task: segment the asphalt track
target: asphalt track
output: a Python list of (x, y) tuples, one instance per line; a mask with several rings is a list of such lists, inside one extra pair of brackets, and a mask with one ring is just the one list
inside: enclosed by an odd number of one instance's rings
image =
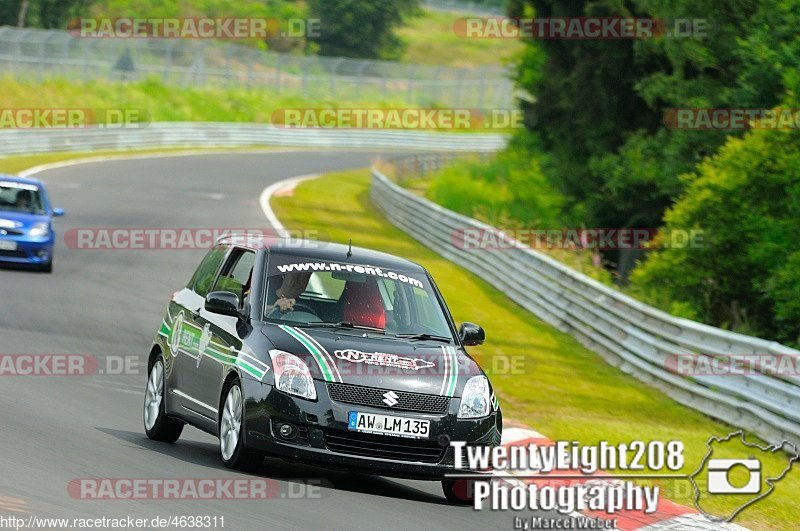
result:
[(176, 500), (118, 501), (74, 499), (66, 490), (70, 480), (77, 478), (231, 478), (249, 476), (227, 470), (220, 464), (216, 439), (188, 426), (176, 445), (151, 442), (143, 433), (141, 413), (145, 380), (144, 360), (170, 295), (186, 283), (204, 251), (110, 251), (69, 249), (62, 238), (70, 228), (181, 227), (266, 227), (265, 217), (257, 201), (263, 188), (278, 180), (297, 175), (366, 166), (377, 156), (374, 152), (321, 151), (214, 154), (96, 162), (52, 169), (36, 175), (47, 182), (53, 202), (68, 213), (56, 222), (59, 238), (53, 275), (0, 268), (0, 354), (88, 354), (96, 356), (138, 356), (140, 374), (79, 376), (0, 376), (0, 515), (56, 517), (141, 517), (188, 515), (225, 516), (225, 529), (513, 529), (514, 516), (530, 515), (475, 510), (446, 504), (438, 483), (389, 479), (324, 470), (268, 458), (257, 476), (279, 480), (284, 492), (299, 479), (324, 479), (318, 498), (254, 500)]

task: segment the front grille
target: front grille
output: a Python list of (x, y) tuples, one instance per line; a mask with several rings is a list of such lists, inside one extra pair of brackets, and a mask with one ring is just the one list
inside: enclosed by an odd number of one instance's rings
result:
[(19, 250), (12, 251), (8, 250), (0, 250), (0, 257), (19, 258), (27, 258), (26, 252)]
[(388, 390), (340, 383), (328, 383), (328, 389), (332, 400), (352, 404), (381, 408), (438, 414), (445, 414), (449, 408), (450, 397), (397, 391), (393, 391), (397, 396), (397, 404), (391, 407), (384, 403), (384, 395)]
[(442, 458), (446, 449), (435, 441), (424, 439), (401, 438), (334, 430), (327, 430), (326, 435), (326, 447), (333, 452), (368, 457), (427, 463), (438, 463)]

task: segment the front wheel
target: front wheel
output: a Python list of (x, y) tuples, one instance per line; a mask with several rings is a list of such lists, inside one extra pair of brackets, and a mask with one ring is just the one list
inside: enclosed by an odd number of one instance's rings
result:
[(180, 420), (167, 416), (165, 412), (164, 391), (164, 365), (162, 360), (158, 359), (150, 370), (145, 396), (143, 416), (145, 429), (148, 438), (163, 442), (174, 443), (180, 437), (184, 424)]
[(442, 480), (442, 489), (446, 499), (450, 504), (467, 505), (471, 505), (474, 501), (474, 488), (475, 480), (461, 479), (456, 480)]
[(226, 467), (241, 470), (252, 471), (258, 469), (263, 462), (263, 455), (246, 449), (242, 440), (244, 411), (244, 402), (240, 383), (237, 378), (228, 386), (222, 413), (220, 417), (219, 432), (221, 459)]

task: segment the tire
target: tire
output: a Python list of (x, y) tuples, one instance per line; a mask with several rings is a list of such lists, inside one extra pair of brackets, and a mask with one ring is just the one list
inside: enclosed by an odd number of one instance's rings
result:
[(218, 434), (220, 441), (220, 456), (225, 466), (232, 469), (247, 471), (255, 471), (260, 467), (264, 459), (263, 455), (245, 448), (242, 436), (244, 432), (244, 401), (240, 382), (237, 377), (228, 385), (223, 393), (224, 399), (218, 427)]
[(184, 426), (182, 421), (168, 416), (165, 411), (164, 388), (164, 367), (163, 360), (159, 357), (152, 367), (148, 376), (143, 412), (144, 427), (148, 438), (162, 442), (173, 443), (177, 441), (180, 436)]
[(447, 501), (452, 504), (461, 505), (472, 505), (474, 501), (474, 480), (461, 479), (457, 480), (442, 480), (442, 490)]
[(40, 265), (39, 270), (44, 273), (52, 273), (53, 269), (53, 264), (52, 260), (44, 264)]

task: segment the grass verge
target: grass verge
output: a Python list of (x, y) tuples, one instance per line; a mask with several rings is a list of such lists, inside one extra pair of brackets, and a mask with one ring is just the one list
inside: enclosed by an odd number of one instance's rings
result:
[(407, 44), (401, 59), (405, 63), (436, 65), (455, 67), (482, 67), (508, 63), (517, 54), (525, 47), (519, 39), (497, 39), (467, 38), (458, 35), (454, 29), (455, 22), (466, 15), (451, 12), (439, 11), (423, 8), (418, 16), (411, 18), (407, 25), (397, 30), (397, 34)]
[[(354, 244), (396, 254), (423, 264), (435, 278), (458, 322), (469, 320), (482, 324), (487, 331), (488, 343), (470, 351), (491, 375), (506, 417), (525, 423), (553, 439), (580, 441), (585, 444), (607, 441), (613, 444), (630, 442), (638, 439), (667, 441), (680, 439), (685, 445), (685, 465), (681, 472), (687, 474), (694, 472), (706, 453), (705, 443), (711, 435), (724, 436), (734, 430), (684, 406), (605, 363), (600, 356), (586, 349), (573, 338), (552, 328), (509, 300), (502, 292), (423, 246), (389, 223), (377, 212), (369, 199), (369, 171), (362, 170), (333, 174), (301, 184), (291, 197), (275, 197), (272, 203), (278, 216), (287, 227), (316, 229), (334, 241), (345, 243), (352, 237)], [(742, 513), (735, 522), (753, 529), (795, 529), (800, 516), (795, 494), (800, 488), (800, 472), (793, 470), (778, 484), (774, 492)], [(692, 486), (685, 480), (661, 481), (662, 496), (692, 506)], [(786, 464), (785, 454), (770, 454), (763, 459), (763, 470), (774, 470)], [(521, 360), (521, 370), (509, 375), (500, 370), (510, 360)], [(722, 500), (721, 507), (732, 508), (737, 501)]]
[(0, 91), (3, 95), (4, 108), (13, 109), (20, 108), (134, 109), (147, 111), (151, 121), (202, 121), (271, 123), (273, 112), (279, 109), (310, 108), (340, 108), (363, 107), (387, 108), (402, 106), (397, 102), (386, 100), (352, 100), (307, 98), (298, 93), (278, 92), (262, 87), (255, 89), (212, 87), (194, 88), (190, 87), (178, 88), (166, 85), (156, 78), (134, 82), (111, 82), (102, 80), (78, 81), (73, 79), (51, 78), (40, 80), (19, 80), (6, 76), (0, 78)]
[[(403, 118), (399, 111), (415, 107), (401, 100), (384, 99), (379, 93), (354, 94), (354, 99), (307, 97), (298, 92), (278, 91), (263, 87), (249, 89), (217, 87), (181, 88), (166, 85), (156, 78), (134, 82), (112, 82), (103, 80), (79, 81), (54, 77), (40, 80), (22, 80), (0, 75), (0, 92), (6, 112), (0, 112), (0, 128), (11, 128), (17, 126), (13, 109), (87, 109), (90, 121), (95, 113), (101, 122), (106, 110), (135, 111), (141, 116), (137, 121), (151, 122), (178, 121), (269, 123), (294, 127), (323, 128), (362, 126), (392, 129), (420, 129), (416, 123), (421, 119)], [(451, 125), (450, 121), (444, 119), (434, 124), (443, 132), (511, 133), (514, 129), (501, 122), (494, 123), (489, 116), (470, 116), (470, 120), (463, 120)], [(369, 120), (362, 116), (367, 109), (388, 111), (378, 118)], [(330, 116), (330, 110), (349, 110), (343, 116), (335, 118)], [(432, 101), (430, 107), (451, 110)], [(435, 127), (427, 127), (422, 130), (433, 131)]]

